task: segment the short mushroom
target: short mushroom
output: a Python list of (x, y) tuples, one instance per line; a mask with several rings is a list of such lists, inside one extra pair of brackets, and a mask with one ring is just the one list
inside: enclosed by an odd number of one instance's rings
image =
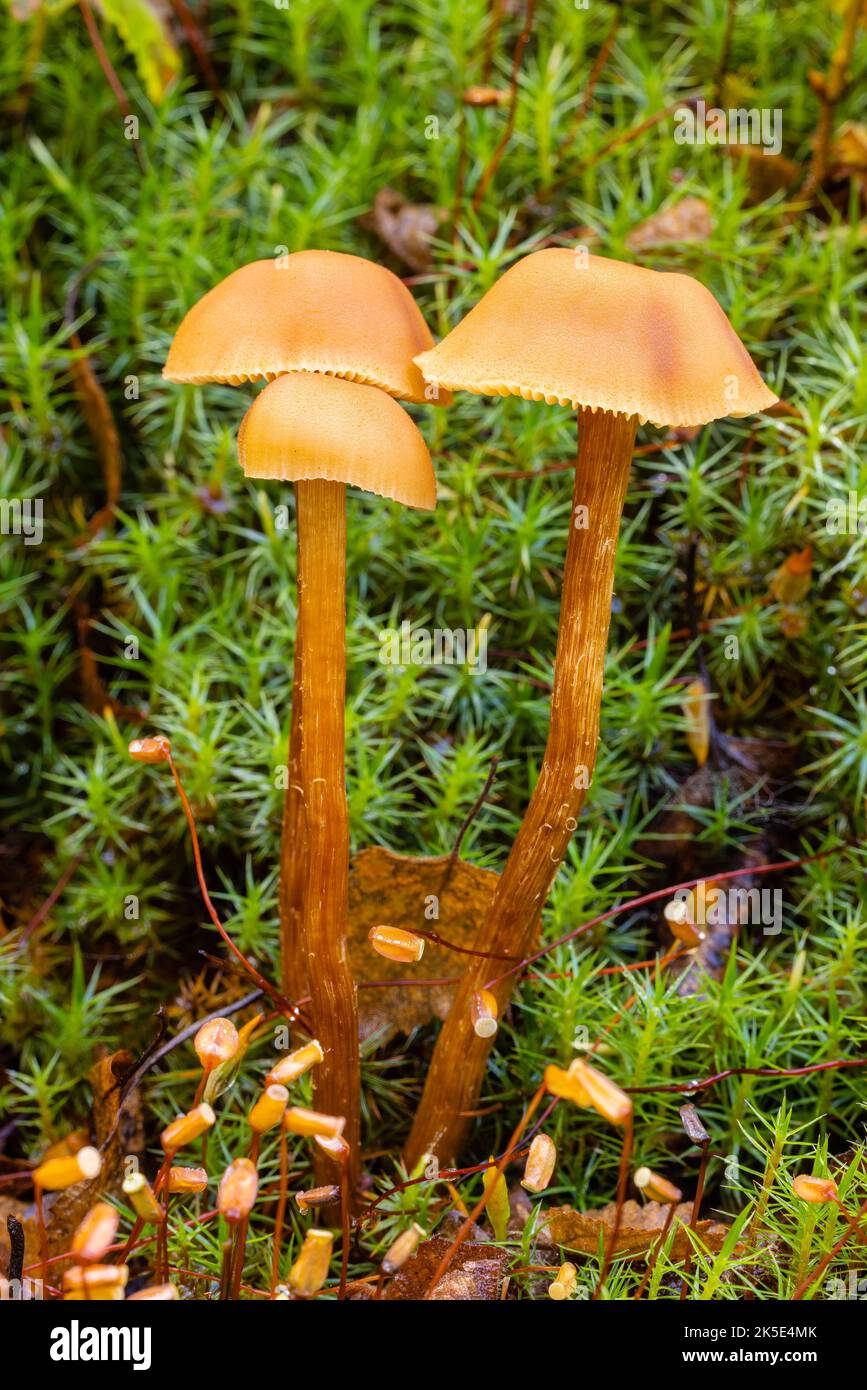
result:
[[(548, 740), (540, 774), (476, 946), (481, 953), (526, 957), (536, 923), (576, 825), (595, 764), (605, 651), (610, 617), (616, 547), (637, 423), (692, 427), (725, 416), (746, 416), (776, 403), (718, 303), (698, 281), (682, 274), (662, 273), (568, 249), (544, 249), (517, 262), (439, 345), (416, 358), (427, 380), (443, 388), (569, 405), (578, 411), (579, 443), (564, 572)], [(473, 1032), (471, 1010), (472, 995), (485, 988), (494, 994), (502, 1013), (516, 978), (514, 971), (491, 982), (491, 962), (480, 955), (467, 968), (438, 1041), (406, 1155), (409, 1166), (430, 1150), (445, 1162), (456, 1156), (481, 1086), (491, 1041)]]
[(349, 967), (346, 941), (349, 855), (349, 830), (344, 775), (346, 486), (353, 486), (414, 508), (431, 509), (435, 504), (435, 481), (429, 452), (417, 427), (396, 401), (377, 388), (320, 375), (293, 373), (281, 376), (263, 390), (243, 420), (238, 441), (239, 459), (247, 477), (293, 481), (297, 499), (299, 626), (304, 684), (298, 757), (305, 850), (302, 868), (299, 924), (311, 997), (314, 1029), (324, 1055), (314, 1080), (317, 1099), (330, 1114), (344, 1116), (352, 1164), (357, 1163), (359, 1130), (359, 1053), (356, 994)]
[[(271, 380), (287, 372), (322, 373), (377, 387), (392, 397), (413, 402), (446, 403), (446, 396), (425, 385), (412, 357), (434, 343), (414, 299), (402, 282), (385, 267), (355, 256), (333, 251), (306, 250), (273, 259), (257, 261), (239, 268), (202, 297), (186, 314), (172, 343), (162, 376), (169, 381), (190, 384), (221, 383), (235, 386), (265, 378)], [(285, 993), (300, 998), (306, 986), (298, 926), (300, 910), (300, 873), (304, 858), (297, 770), (302, 678), (296, 637), (288, 775), (281, 844), (280, 903), (281, 929), (281, 976)]]

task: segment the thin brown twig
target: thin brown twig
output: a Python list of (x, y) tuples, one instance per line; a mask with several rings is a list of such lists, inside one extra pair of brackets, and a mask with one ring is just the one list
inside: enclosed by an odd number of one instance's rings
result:
[(827, 171), (829, 152), (836, 108), (848, 87), (848, 76), (853, 54), (862, 7), (864, 0), (849, 0), (844, 16), (841, 36), (832, 56), (827, 76), (817, 75), (813, 83), (821, 103), (821, 114), (815, 139), (813, 157), (808, 175), (801, 190), (801, 197), (812, 193), (821, 183)]
[(619, 7), (616, 6), (612, 20), (589, 75), (582, 99), (571, 127), (557, 155), (558, 164), (570, 153), (580, 127), (589, 111), (598, 82), (611, 54), (619, 28), (621, 15)]
[[(133, 114), (124, 89), (110, 60), (97, 24), (88, 0), (77, 0), (93, 47), (102, 70), (114, 95), (122, 115), (128, 121)], [(136, 139), (130, 142), (140, 167), (144, 172), (144, 159)]]
[(461, 847), (466, 834), (487, 800), (494, 782), (500, 759), (498, 755), (493, 755), (486, 779), (480, 792), (467, 814), (461, 826), (450, 854), (438, 891), (437, 896), (441, 897), (447, 887), (459, 857)]
[(82, 861), (86, 850), (82, 849), (79, 853), (72, 858), (60, 876), (51, 892), (34, 915), (23, 929), (21, 935), (16, 944), (16, 949), (22, 949), (33, 934), (40, 926), (59, 899)]
[(214, 99), (223, 100), (219, 80), (208, 52), (207, 45), (200, 29), (185, 0), (171, 0), (172, 6), (181, 24), (187, 39)]
[(517, 109), (519, 78), (523, 53), (532, 33), (535, 5), (535, 0), (526, 0), (524, 24), (515, 46), (513, 55), (511, 73), (509, 113), (504, 131), (486, 167), (481, 175), (473, 196), (472, 205), (473, 212), (478, 212), (488, 188), (505, 153), (514, 131)]

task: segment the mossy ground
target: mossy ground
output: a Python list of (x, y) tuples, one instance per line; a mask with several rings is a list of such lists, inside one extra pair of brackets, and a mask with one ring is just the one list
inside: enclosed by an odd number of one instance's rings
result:
[[(790, 760), (771, 791), (761, 769), (744, 777), (722, 758), (704, 805), (685, 809), (676, 853), (702, 873), (741, 867), (746, 848), (784, 857), (838, 849), (826, 859), (763, 882), (782, 891), (782, 931), (744, 931), (699, 994), (684, 995), (667, 972), (599, 973), (650, 958), (666, 937), (656, 907), (630, 912), (546, 959), (548, 977), (520, 987), (496, 1045), (467, 1163), (500, 1151), (548, 1061), (568, 1061), (579, 1028), (594, 1038), (621, 1012), (600, 1064), (623, 1086), (661, 1087), (739, 1067), (799, 1068), (864, 1053), (867, 973), (863, 836), (867, 767), (867, 558), (862, 535), (828, 527), (829, 505), (867, 497), (864, 220), (856, 180), (804, 212), (781, 192), (757, 201), (746, 162), (715, 146), (676, 144), (670, 115), (609, 149), (614, 140), (688, 95), (713, 99), (728, 10), (723, 3), (625, 5), (611, 57), (563, 155), (614, 7), (540, 4), (521, 70), (514, 136), (477, 211), (468, 204), (506, 125), (502, 107), (461, 108), (461, 92), (479, 79), (489, 7), (480, 0), (294, 0), (289, 9), (245, 1), (209, 6), (208, 35), (224, 101), (210, 95), (188, 47), (176, 85), (157, 104), (109, 26), (104, 38), (141, 126), (137, 157), (75, 7), (46, 20), (44, 35), (5, 14), (0, 64), (5, 124), (0, 258), (5, 289), (1, 495), (44, 502), (44, 543), (2, 538), (3, 772), (2, 1112), (8, 1168), (87, 1119), (87, 1070), (99, 1047), (143, 1049), (161, 1004), (174, 1030), (243, 989), (198, 953), (221, 954), (197, 894), (186, 830), (169, 777), (128, 761), (127, 740), (154, 730), (169, 736), (198, 818), (207, 873), (229, 932), (260, 963), (277, 957), (276, 871), (295, 618), (293, 502), (289, 491), (244, 483), (233, 439), (253, 388), (178, 388), (159, 379), (170, 337), (188, 305), (242, 262), (314, 245), (352, 251), (406, 270), (359, 220), (383, 186), (452, 213), (464, 140), (464, 200), (454, 241), (444, 221), (431, 270), (410, 281), (436, 336), (444, 335), (514, 259), (547, 239), (698, 276), (715, 294), (787, 410), (770, 418), (722, 421), (681, 442), (644, 428), (623, 520), (596, 775), (586, 810), (543, 920), (550, 940), (622, 900), (676, 881), (647, 846), (648, 826), (695, 770), (682, 707), (684, 684), (706, 660), (717, 726), (728, 737), (783, 741)], [(568, 473), (542, 469), (574, 454), (574, 419), (565, 408), (463, 396), (448, 410), (413, 409), (434, 455), (441, 500), (429, 517), (361, 496), (350, 502), (348, 612), (348, 782), (353, 843), (435, 854), (448, 851), (497, 754), (495, 790), (465, 837), (464, 854), (483, 867), (502, 865), (544, 749), (570, 486)], [(759, 1203), (755, 1248), (693, 1265), (696, 1297), (786, 1297), (841, 1233), (840, 1218), (792, 1197), (790, 1175), (832, 1164), (850, 1208), (864, 1200), (864, 1072), (855, 1067), (778, 1080), (735, 1074), (699, 1097), (713, 1147), (703, 1212), (745, 1222)], [(807, 170), (819, 108), (807, 69), (826, 70), (842, 23), (833, 6), (737, 4), (724, 102), (781, 112), (783, 154)], [(388, 1186), (434, 1038), (434, 1028), (364, 1055), (365, 1131), (375, 1181)], [(548, 1124), (560, 1156), (548, 1200), (590, 1209), (613, 1198), (620, 1137), (591, 1113), (560, 1105)], [(379, 633), (407, 621), (425, 629), (488, 629), (488, 672), (381, 664)], [(74, 388), (74, 363), (86, 354), (103, 384), (120, 434), (124, 468), (116, 521), (89, 537), (85, 525), (105, 501), (99, 457)], [(636, 1156), (694, 1192), (698, 1157), (679, 1127), (680, 1094), (651, 1090), (636, 1097)], [(353, 1254), (352, 1275), (363, 1276), (411, 1214), (430, 1228), (452, 1200), (440, 1184), (392, 1197)], [(706, 200), (714, 228), (702, 241), (632, 253), (627, 236), (649, 216), (689, 195)], [(251, 1051), (210, 1143), (212, 1172), (246, 1146), (245, 1116), (273, 1049), (267, 1038)], [(187, 1046), (149, 1076), (142, 1091), (151, 1154), (160, 1124), (192, 1101), (195, 1057)], [(219, 1233), (214, 1225), (176, 1233), (173, 1264), (219, 1274)], [(786, 605), (770, 583), (787, 556), (813, 547), (809, 589)], [(253, 1222), (246, 1284), (267, 1288), (271, 1216)], [(867, 120), (864, 34), (837, 122)], [(508, 9), (490, 79), (505, 90), (521, 17)], [(74, 862), (60, 898), (23, 950), (18, 931)], [(702, 652), (691, 639), (686, 563), (692, 544)], [(84, 679), (80, 642), (91, 649), (114, 715)], [(643, 1271), (617, 1263), (607, 1296), (630, 1296)], [(678, 1296), (663, 1258), (650, 1293)], [(310, 1185), (308, 1156), (293, 1160), (292, 1185)], [(527, 1240), (509, 1244), (516, 1268), (531, 1263)], [(859, 1260), (845, 1248), (828, 1273), (843, 1274)], [(274, 1178), (275, 1148), (264, 1146), (265, 1181)], [(513, 1297), (539, 1289), (516, 1275)], [(63, 306), (80, 276), (71, 322)]]

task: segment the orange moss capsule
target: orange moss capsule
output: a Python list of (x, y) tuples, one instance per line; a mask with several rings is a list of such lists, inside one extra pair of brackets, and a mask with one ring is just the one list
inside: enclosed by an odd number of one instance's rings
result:
[(295, 1194), (295, 1201), (302, 1213), (314, 1208), (330, 1206), (339, 1202), (341, 1197), (340, 1186), (330, 1185), (312, 1189)]
[(664, 906), (663, 914), (670, 929), (675, 938), (690, 948), (696, 948), (703, 939), (703, 935), (690, 919), (688, 904), (680, 899), (673, 899)]
[(211, 1071), (215, 1067), (231, 1060), (237, 1054), (239, 1046), (239, 1036), (234, 1024), (228, 1018), (216, 1018), (207, 1021), (199, 1029), (194, 1040), (195, 1051), (204, 1070)]
[(179, 1297), (178, 1289), (174, 1284), (166, 1283), (144, 1288), (129, 1296), (128, 1301), (177, 1301)]
[(548, 1293), (550, 1298), (556, 1301), (565, 1301), (573, 1297), (577, 1287), (577, 1270), (574, 1264), (565, 1261), (559, 1268), (556, 1278), (548, 1287)]
[(171, 753), (171, 746), (169, 740), (161, 735), (134, 740), (128, 744), (128, 754), (133, 760), (148, 764), (153, 764), (168, 761)]
[(80, 1129), (71, 1132), (62, 1139), (50, 1145), (45, 1151), (41, 1161), (44, 1163), (50, 1159), (72, 1156), (88, 1145), (88, 1139), (86, 1133)]
[(171, 1194), (193, 1194), (205, 1190), (208, 1184), (208, 1175), (206, 1170), (201, 1167), (171, 1166), (167, 1182), (167, 1191)]
[(138, 1218), (150, 1224), (161, 1224), (164, 1219), (164, 1213), (149, 1182), (139, 1171), (129, 1175), (122, 1183), (122, 1190), (129, 1199), (130, 1205)]
[(289, 1093), (285, 1086), (276, 1083), (268, 1085), (251, 1110), (248, 1121), (255, 1133), (262, 1134), (278, 1126), (283, 1119), (289, 1099)]
[(308, 1137), (321, 1136), (328, 1138), (339, 1138), (342, 1134), (346, 1122), (344, 1117), (336, 1117), (300, 1107), (291, 1107), (285, 1111), (284, 1126), (289, 1132)]
[(215, 1123), (216, 1115), (208, 1103), (202, 1103), (186, 1114), (180, 1115), (163, 1130), (160, 1137), (165, 1154), (170, 1155), (192, 1143), (209, 1129)]
[(65, 1300), (81, 1300), (85, 1299), (114, 1301), (123, 1299), (129, 1275), (128, 1265), (103, 1265), (95, 1264), (88, 1266), (74, 1266), (65, 1271), (62, 1277), (62, 1291)]
[(248, 1158), (240, 1158), (231, 1162), (225, 1171), (219, 1185), (217, 1200), (217, 1208), (230, 1223), (237, 1223), (248, 1216), (255, 1202), (258, 1190), (258, 1175), (255, 1165)]
[(573, 1076), (570, 1071), (566, 1071), (554, 1065), (548, 1065), (545, 1069), (544, 1078), (546, 1088), (550, 1094), (562, 1099), (567, 1099), (580, 1106), (590, 1106), (589, 1096), (578, 1078)]
[(331, 1136), (315, 1135), (314, 1141), (318, 1147), (336, 1161), (341, 1163), (348, 1160), (350, 1149), (348, 1142), (340, 1135)]
[(681, 1190), (664, 1177), (655, 1173), (648, 1166), (642, 1166), (635, 1170), (634, 1179), (635, 1185), (647, 1199), (661, 1203), (674, 1204), (681, 1202), (683, 1195)]
[(104, 1202), (98, 1202), (87, 1214), (75, 1230), (71, 1243), (72, 1253), (83, 1263), (91, 1263), (99, 1260), (106, 1252), (113, 1242), (119, 1223), (119, 1215), (115, 1208)]
[(425, 938), (406, 930), (385, 925), (378, 925), (369, 930), (368, 939), (374, 950), (383, 957), (395, 961), (406, 963), (416, 963), (421, 960), (425, 946)]
[(521, 1184), (528, 1191), (538, 1193), (544, 1191), (549, 1184), (555, 1168), (557, 1152), (554, 1142), (545, 1133), (539, 1133), (534, 1138), (530, 1147)]
[(583, 1089), (587, 1097), (586, 1103), (614, 1125), (624, 1125), (633, 1115), (633, 1102), (628, 1095), (601, 1073), (581, 1059), (577, 1059), (570, 1065), (569, 1074)]
[(389, 1248), (382, 1261), (381, 1266), (383, 1273), (392, 1274), (401, 1268), (415, 1252), (420, 1241), (426, 1237), (426, 1232), (417, 1222), (401, 1233)]
[(498, 1006), (496, 998), (490, 991), (483, 989), (472, 994), (470, 1006), (470, 1016), (474, 1031), (480, 1038), (487, 1038), (495, 1035), (498, 1028)]
[(324, 1057), (323, 1049), (318, 1041), (314, 1039), (305, 1045), (289, 1054), (273, 1065), (266, 1079), (266, 1084), (277, 1084), (288, 1085), (297, 1080), (314, 1066), (322, 1062)]
[(793, 1191), (802, 1200), (811, 1204), (828, 1202), (836, 1200), (838, 1191), (836, 1182), (832, 1179), (812, 1175), (802, 1174), (795, 1177), (792, 1184)]
[(84, 1180), (93, 1180), (99, 1173), (102, 1166), (102, 1159), (97, 1149), (89, 1145), (81, 1148), (74, 1154), (67, 1157), (51, 1158), (40, 1164), (33, 1172), (32, 1177), (34, 1184), (47, 1191), (62, 1190)]
[(314, 1228), (307, 1231), (301, 1250), (289, 1273), (289, 1285), (292, 1291), (297, 1297), (306, 1298), (311, 1297), (321, 1289), (327, 1277), (332, 1251), (333, 1238), (329, 1231)]

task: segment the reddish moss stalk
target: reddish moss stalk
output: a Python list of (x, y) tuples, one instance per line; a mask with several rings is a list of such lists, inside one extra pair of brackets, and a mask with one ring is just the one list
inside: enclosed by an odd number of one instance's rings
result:
[[(318, 480), (297, 483), (299, 627), (302, 645), (303, 691), (300, 748), (300, 781), (304, 815), (303, 891), (300, 918), (312, 1006), (313, 1030), (326, 1055), (314, 1078), (317, 1109), (346, 1118), (345, 1137), (351, 1148), (350, 1190), (355, 1190), (359, 1147), (360, 1073), (356, 990), (350, 972), (346, 942), (349, 858), (349, 830), (344, 771), (345, 661), (345, 484)], [(322, 1186), (333, 1174), (329, 1158), (316, 1152), (317, 1183)]]
[[(540, 914), (577, 823), (595, 763), (605, 652), (609, 625), (617, 539), (633, 449), (636, 419), (582, 410), (573, 497), (573, 510), (565, 565), (548, 740), (540, 775), (502, 876), (476, 948), (490, 954), (527, 956), (532, 947)], [(473, 958), (456, 992), (455, 1000), (437, 1042), (422, 1099), (408, 1144), (406, 1158), (411, 1167), (428, 1151), (447, 1163), (457, 1156), (481, 1088), (492, 1040), (475, 1036), (469, 1013), (473, 992), (485, 986), (491, 973), (489, 960)], [(517, 978), (514, 974), (491, 986), (502, 1016)], [(587, 507), (586, 529), (574, 523), (583, 519), (577, 508)]]

